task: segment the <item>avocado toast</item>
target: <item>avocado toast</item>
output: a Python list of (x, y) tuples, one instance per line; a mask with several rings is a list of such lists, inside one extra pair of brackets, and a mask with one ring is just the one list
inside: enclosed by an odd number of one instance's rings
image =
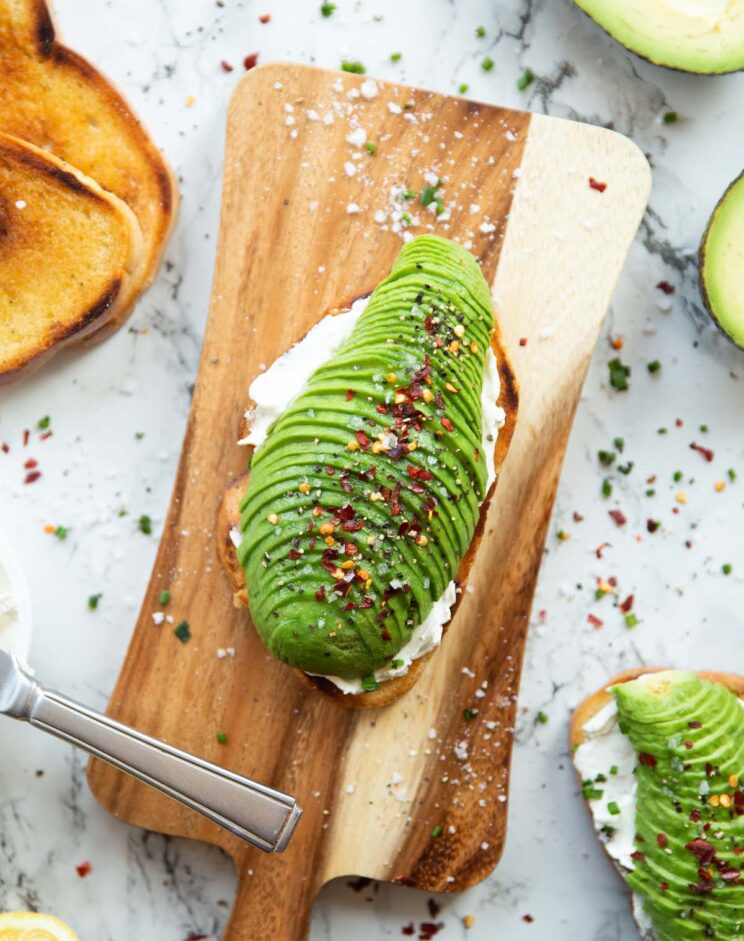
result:
[(652, 941), (715, 938), (729, 940), (744, 938), (744, 722), (744, 679), (730, 674), (644, 669), (623, 673), (585, 701), (574, 711), (570, 734), (573, 759), (594, 824), (610, 858), (633, 892), (634, 914), (643, 938)]
[[(239, 602), (248, 603), (259, 634), (272, 655), (296, 669), (315, 687), (348, 706), (377, 706), (392, 701), (413, 685), (430, 650), (409, 659), (401, 655), (434, 613), (441, 614), (439, 634), (451, 617), (479, 542), (496, 474), (514, 428), (517, 390), (495, 328), (490, 292), (473, 255), (455, 243), (425, 235), (405, 245), (387, 278), (375, 289), (341, 348), (318, 366), (254, 451), (247, 488), (242, 478), (227, 489), (220, 516), (219, 547)], [(485, 436), (482, 398), (487, 359), (492, 366), (497, 358), (503, 430)], [(236, 552), (233, 530), (236, 523), (241, 534)]]

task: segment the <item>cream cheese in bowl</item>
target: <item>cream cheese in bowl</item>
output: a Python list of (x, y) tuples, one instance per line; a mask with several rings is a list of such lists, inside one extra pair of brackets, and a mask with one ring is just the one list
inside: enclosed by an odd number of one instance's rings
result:
[(30, 596), (26, 580), (8, 541), (0, 533), (0, 646), (11, 651), (25, 661), (29, 656), (32, 628), (32, 620)]

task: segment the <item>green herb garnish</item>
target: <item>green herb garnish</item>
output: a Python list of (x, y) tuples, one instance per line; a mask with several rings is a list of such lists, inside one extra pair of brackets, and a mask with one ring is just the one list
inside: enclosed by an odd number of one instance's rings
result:
[(664, 124), (672, 124), (677, 122), (678, 118), (678, 113), (675, 111), (670, 111), (663, 114), (662, 120)]
[(178, 624), (174, 631), (175, 636), (184, 644), (188, 642), (192, 637), (188, 621), (184, 620)]
[(623, 364), (619, 358), (615, 358), (608, 363), (610, 383), (613, 388), (619, 391), (627, 391), (629, 387), (629, 378), (631, 374), (631, 368)]
[(612, 451), (600, 450), (597, 455), (599, 461), (601, 465), (606, 466), (610, 466), (614, 462), (616, 458), (616, 454)]
[(323, 2), (320, 7), (320, 11), (323, 17), (328, 18), (334, 13), (337, 8), (336, 4), (329, 2)]
[(54, 533), (55, 537), (61, 541), (65, 540), (69, 532), (69, 528), (61, 525), (59, 525), (55, 528)]
[(37, 425), (38, 430), (45, 430), (49, 428), (51, 420), (49, 415), (47, 415), (38, 420)]
[(138, 526), (141, 532), (147, 535), (152, 534), (152, 523), (151, 518), (147, 515), (144, 514), (139, 517)]
[(680, 482), (683, 478), (683, 472), (679, 470), (678, 470), (674, 472), (673, 476), (673, 480), (676, 482)]
[(486, 34), (486, 30), (484, 26), (478, 26), (475, 30), (475, 36), (478, 38), (483, 38)]
[(160, 604), (164, 606), (168, 604), (171, 599), (171, 595), (168, 589), (161, 591), (159, 596), (159, 600)]
[(361, 681), (363, 690), (369, 692), (373, 691), (377, 689), (379, 685), (374, 674), (370, 674), (370, 675), (363, 677)]
[(605, 478), (602, 485), (602, 494), (605, 498), (609, 498), (612, 494), (613, 490), (613, 486), (611, 480), (607, 478)]
[(99, 602), (102, 596), (102, 593), (98, 593), (93, 595), (89, 596), (87, 603), (88, 608), (91, 610), (97, 610)]
[(624, 439), (620, 437), (616, 437), (613, 441), (614, 447), (621, 453), (623, 453), (625, 443)]
[(608, 812), (612, 815), (619, 815), (621, 812), (619, 805), (614, 801), (610, 801), (607, 805)]
[(655, 360), (648, 363), (647, 366), (648, 372), (651, 374), (655, 374), (661, 370), (661, 364), (659, 360)]
[(517, 86), (518, 90), (523, 91), (529, 87), (533, 83), (535, 76), (531, 69), (527, 68), (517, 82)]
[(481, 67), (484, 72), (489, 72), (493, 69), (494, 65), (494, 60), (490, 57), (486, 57), (481, 63)]
[(722, 571), (724, 575), (729, 575), (733, 572), (733, 567), (731, 563), (726, 563), (722, 565)]
[(463, 711), (463, 715), (464, 719), (468, 721), (472, 720), (478, 716), (478, 710), (469, 708), (465, 708)]
[(373, 142), (369, 141), (365, 143), (365, 148), (369, 154), (373, 155), (377, 153), (378, 145)]
[(625, 465), (618, 465), (617, 470), (621, 473), (627, 476), (629, 474), (630, 474), (634, 466), (634, 462), (628, 461)]
[(549, 716), (542, 710), (537, 713), (536, 717), (536, 721), (541, 724), (547, 724), (549, 720)]
[(435, 839), (439, 838), (442, 834), (443, 830), (442, 826), (438, 824), (432, 830), (431, 836)]
[(228, 740), (227, 733), (221, 732), (216, 734), (216, 741), (221, 745), (226, 745)]
[(627, 628), (634, 628), (639, 623), (639, 619), (635, 614), (631, 612), (624, 616), (625, 623)]
[(737, 479), (737, 475), (735, 470), (731, 468), (727, 472), (728, 477), (731, 482), (735, 481)]
[(357, 74), (366, 74), (366, 67), (359, 60), (343, 60), (341, 63), (341, 69), (346, 72)]
[(582, 793), (585, 800), (599, 800), (603, 795), (603, 790), (595, 788), (594, 782), (590, 780), (585, 780), (582, 785)]
[(398, 63), (402, 57), (402, 53), (398, 52), (395, 52), (390, 54), (390, 61), (394, 64)]
[(436, 200), (438, 192), (442, 185), (442, 181), (438, 179), (435, 185), (426, 185), (421, 194), (419, 200), (422, 206), (426, 207)]
[(465, 83), (461, 83), (458, 87), (458, 92), (460, 95), (464, 95), (468, 92), (469, 88), (469, 84)]

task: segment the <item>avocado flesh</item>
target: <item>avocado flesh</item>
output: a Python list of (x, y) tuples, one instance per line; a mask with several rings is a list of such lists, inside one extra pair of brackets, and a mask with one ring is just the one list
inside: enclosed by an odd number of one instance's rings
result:
[(700, 255), (701, 283), (704, 300), (711, 315), (723, 331), (739, 346), (744, 347), (744, 174), (730, 185), (714, 211), (702, 241)]
[(615, 39), (628, 49), (656, 64), (699, 74), (720, 74), (744, 69), (744, 3), (740, 0), (576, 0), (577, 4)]
[(640, 895), (660, 941), (715, 938), (727, 941), (744, 938), (744, 884), (738, 875), (744, 860), (736, 851), (744, 850), (744, 712), (737, 697), (721, 684), (707, 681), (688, 671), (667, 671), (613, 687), (620, 726), (640, 756), (635, 771), (637, 782), (635, 831), (638, 856), (626, 879), (631, 888)]
[(473, 537), (488, 480), (482, 446), (481, 384), (494, 320), (490, 292), (474, 256), (457, 244), (435, 236), (420, 236), (403, 247), (388, 277), (376, 288), (343, 348), (315, 371), (299, 395), (271, 427), (253, 456), (249, 483), (241, 505), (239, 561), (245, 571), (251, 616), (264, 643), (275, 658), (309, 673), (359, 679), (389, 664), (454, 578)]

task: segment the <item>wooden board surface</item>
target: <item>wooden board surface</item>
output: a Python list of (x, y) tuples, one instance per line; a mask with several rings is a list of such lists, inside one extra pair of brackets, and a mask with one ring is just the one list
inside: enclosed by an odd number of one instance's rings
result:
[[(506, 826), (509, 768), (518, 683), (529, 612), (567, 437), (598, 330), (649, 192), (650, 176), (646, 160), (630, 142), (612, 132), (401, 87), (294, 65), (270, 65), (252, 71), (238, 86), (229, 111), (221, 226), (210, 313), (196, 388), (173, 495), (154, 570), (108, 713), (122, 721), (297, 796), (305, 814), (286, 854), (264, 857), (168, 799), (95, 761), (88, 772), (92, 791), (112, 813), (139, 826), (220, 844), (234, 857), (239, 873), (238, 895), (227, 939), (304, 939), (313, 898), (324, 883), (343, 874), (399, 881), (428, 890), (457, 891), (489, 875), (502, 853)], [(433, 231), (464, 241), (481, 260), (521, 387), (518, 428), (487, 519), (486, 531), (464, 600), (441, 648), (412, 691), (386, 710), (348, 711), (303, 686), (286, 667), (269, 659), (244, 612), (233, 608), (231, 588), (218, 563), (213, 530), (222, 487), (244, 468), (245, 455), (235, 444), (251, 378), (304, 334), (326, 309), (369, 290), (386, 274), (403, 241), (390, 220), (391, 196), (397, 186), (421, 191), (427, 172), (443, 178), (442, 198), (451, 209), (437, 221), (414, 200), (412, 232)], [(153, 625), (160, 590), (171, 590), (170, 615), (189, 621), (193, 638), (183, 646), (169, 624)], [(379, 148), (374, 156), (359, 148), (360, 127)], [(608, 184), (603, 193), (589, 185), (589, 177)], [(235, 657), (218, 658), (217, 649), (234, 648)], [(464, 720), (465, 708), (480, 710), (475, 720)], [(216, 744), (218, 731), (228, 732), (228, 745)]]

